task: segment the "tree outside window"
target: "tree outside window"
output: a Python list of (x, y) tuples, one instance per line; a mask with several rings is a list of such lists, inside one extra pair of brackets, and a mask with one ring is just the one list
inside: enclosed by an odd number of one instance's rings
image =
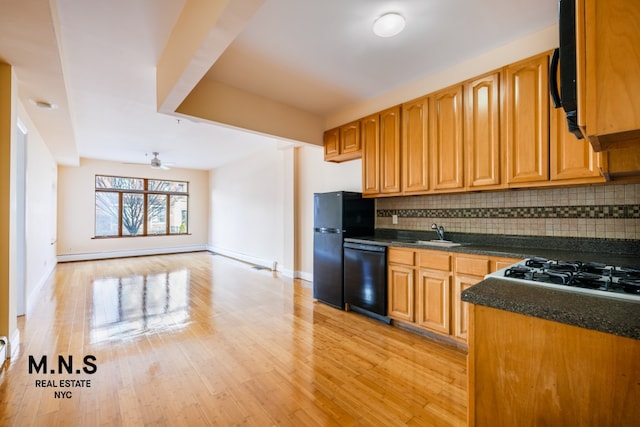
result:
[(97, 175), (95, 184), (96, 190), (95, 219), (95, 237), (102, 237), (141, 236), (152, 235), (183, 234), (188, 233), (188, 182), (119, 177)]

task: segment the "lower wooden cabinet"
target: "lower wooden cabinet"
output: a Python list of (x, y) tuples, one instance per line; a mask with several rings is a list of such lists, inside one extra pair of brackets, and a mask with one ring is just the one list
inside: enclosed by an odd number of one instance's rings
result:
[(388, 313), (389, 317), (410, 322), (414, 322), (414, 270), (412, 267), (397, 265), (389, 265), (388, 296)]
[(432, 250), (390, 247), (388, 255), (388, 316), (395, 320), (410, 323), (415, 327), (450, 337), (460, 342), (466, 343), (468, 332), (468, 304), (461, 300), (461, 292), (482, 280), (486, 274), (516, 263), (520, 259), (496, 257)]
[(640, 419), (640, 366), (640, 341), (543, 319), (472, 304), (470, 310), (472, 325), (468, 345), (468, 425), (478, 427), (511, 426), (637, 426)]

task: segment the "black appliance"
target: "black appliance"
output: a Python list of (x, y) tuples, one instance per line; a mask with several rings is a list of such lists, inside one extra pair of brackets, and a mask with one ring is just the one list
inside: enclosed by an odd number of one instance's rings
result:
[(635, 301), (640, 302), (640, 266), (617, 266), (593, 262), (567, 261), (555, 260), (539, 257), (533, 257), (488, 275), (494, 277), (526, 283), (550, 287), (561, 290)]
[[(559, 48), (554, 50), (550, 66), (550, 73), (549, 82), (551, 95), (555, 108), (563, 108), (565, 112), (569, 131), (575, 135), (577, 139), (582, 139), (583, 135), (578, 125), (577, 106), (576, 32), (575, 0), (559, 0)], [(558, 90), (558, 68), (560, 71), (560, 90)]]
[(348, 309), (385, 322), (391, 323), (387, 316), (387, 269), (386, 246), (381, 246), (351, 242), (344, 242), (344, 289), (345, 303)]
[(313, 265), (313, 297), (322, 302), (340, 309), (344, 309), (343, 244), (346, 237), (373, 236), (375, 223), (375, 208), (373, 199), (363, 199), (361, 193), (338, 191), (337, 192), (321, 193), (314, 194), (314, 232)]

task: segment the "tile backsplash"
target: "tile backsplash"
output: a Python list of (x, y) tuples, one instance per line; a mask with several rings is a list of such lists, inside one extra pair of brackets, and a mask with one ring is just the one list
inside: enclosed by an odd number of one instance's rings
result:
[[(447, 231), (469, 233), (523, 235), (565, 237), (607, 238), (640, 240), (640, 184), (625, 184), (538, 189), (439, 195), (380, 198), (376, 200), (376, 228), (411, 230), (429, 230), (433, 222), (444, 226)], [(392, 224), (392, 215), (398, 215), (398, 224)]]

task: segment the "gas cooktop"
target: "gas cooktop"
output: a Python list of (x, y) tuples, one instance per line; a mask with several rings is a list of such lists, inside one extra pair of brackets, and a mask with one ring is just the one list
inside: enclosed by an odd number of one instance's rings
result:
[(640, 267), (624, 267), (590, 262), (552, 260), (539, 257), (533, 257), (525, 260), (486, 276), (551, 287), (556, 289), (603, 296), (640, 302)]

